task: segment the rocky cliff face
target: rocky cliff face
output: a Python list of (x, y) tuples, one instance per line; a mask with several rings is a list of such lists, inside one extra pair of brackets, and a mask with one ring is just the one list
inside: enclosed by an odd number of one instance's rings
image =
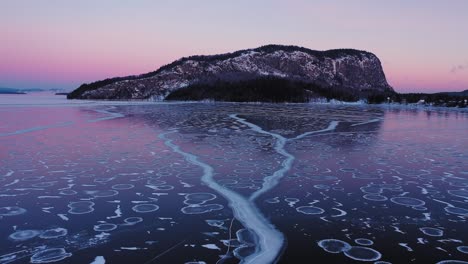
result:
[(254, 49), (244, 50), (226, 54), (209, 56), (194, 56), (180, 59), (153, 72), (137, 76), (131, 76), (104, 80), (90, 84), (84, 84), (68, 95), (69, 99), (139, 99), (162, 100), (172, 92), (193, 84), (208, 84), (218, 81), (224, 81), (235, 82), (269, 76), (310, 83), (326, 88), (336, 88), (350, 90), (357, 93), (364, 92), (394, 92), (387, 82), (379, 59), (373, 54), (368, 52), (348, 49), (323, 51), (316, 51), (294, 46), (269, 45)]

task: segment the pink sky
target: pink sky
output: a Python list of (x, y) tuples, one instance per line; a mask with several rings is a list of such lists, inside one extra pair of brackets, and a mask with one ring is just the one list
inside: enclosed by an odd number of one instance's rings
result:
[(454, 0), (448, 5), (446, 1), (386, 1), (363, 0), (358, 2), (346, 1), (279, 1), (271, 0), (249, 1), (243, 0), (234, 2), (209, 0), (205, 1), (110, 1), (52, 1), (16, 0), (0, 2), (0, 87), (25, 88), (57, 88), (74, 89), (82, 83), (110, 77), (143, 73), (152, 71), (181, 57), (197, 54), (214, 54), (255, 47), (267, 44), (283, 44), (303, 46), (312, 49), (322, 50), (338, 48), (352, 48), (366, 50), (374, 53), (381, 59), (388, 81), (398, 92), (417, 92), (460, 91), (468, 88), (468, 1)]

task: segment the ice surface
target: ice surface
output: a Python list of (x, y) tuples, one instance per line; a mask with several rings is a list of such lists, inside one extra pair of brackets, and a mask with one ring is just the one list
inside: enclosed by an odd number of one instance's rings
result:
[[(40, 263), (61, 260), (76, 263), (108, 262), (215, 263), (262, 263), (295, 261), (298, 256), (330, 262), (373, 261), (377, 263), (404, 263), (409, 262), (434, 263), (450, 259), (466, 260), (466, 236), (468, 171), (466, 167), (468, 136), (468, 113), (461, 111), (403, 109), (365, 106), (290, 104), (145, 104), (112, 102), (81, 103), (70, 107), (63, 103), (52, 105), (1, 106), (0, 145), (0, 219), (1, 223), (0, 262), (8, 263), (33, 261)], [(47, 120), (36, 117), (47, 116)]]

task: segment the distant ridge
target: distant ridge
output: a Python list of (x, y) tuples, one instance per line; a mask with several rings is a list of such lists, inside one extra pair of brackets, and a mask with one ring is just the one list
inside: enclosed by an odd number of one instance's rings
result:
[(26, 93), (18, 89), (8, 88), (0, 87), (0, 94), (24, 94)]

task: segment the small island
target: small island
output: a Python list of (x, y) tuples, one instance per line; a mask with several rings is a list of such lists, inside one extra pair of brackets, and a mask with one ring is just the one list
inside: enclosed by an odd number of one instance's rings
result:
[(201, 100), (234, 101), (289, 102), (306, 102), (313, 98), (325, 98), (352, 101), (380, 96), (384, 98), (394, 93), (393, 89), (387, 82), (379, 58), (370, 52), (350, 49), (342, 49), (323, 51), (318, 51), (296, 46), (268, 45), (253, 49), (242, 50), (224, 54), (204, 56), (193, 56), (180, 59), (153, 72), (135, 76), (113, 78), (82, 85), (68, 95), (69, 99), (145, 100)]
[(351, 49), (342, 49), (318, 51), (296, 46), (267, 45), (258, 48), (237, 51), (225, 54), (194, 56), (182, 58), (149, 73), (133, 76), (111, 78), (83, 85), (66, 95), (68, 99), (129, 100), (170, 101), (219, 101), (242, 102), (270, 102), (277, 103), (286, 102), (301, 103), (314, 101), (335, 100), (347, 102), (386, 103), (402, 103), (463, 107), (467, 106), (468, 92), (427, 94), (399, 94), (388, 84), (380, 61), (377, 56), (370, 52)]

